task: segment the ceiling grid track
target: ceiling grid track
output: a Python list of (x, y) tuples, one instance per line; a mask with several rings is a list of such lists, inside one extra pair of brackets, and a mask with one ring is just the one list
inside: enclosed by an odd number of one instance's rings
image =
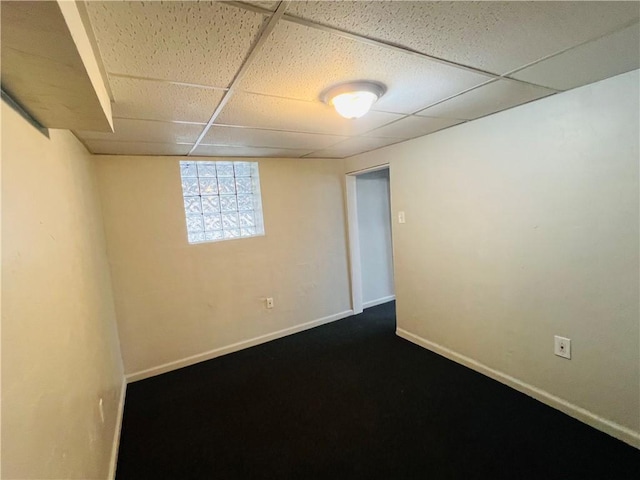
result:
[(177, 120), (170, 120), (150, 118), (138, 117), (133, 118), (118, 116), (113, 116), (113, 119), (126, 120), (135, 120), (148, 122), (165, 123), (173, 124), (192, 125), (201, 125), (205, 126), (206, 122), (189, 121)]
[(288, 5), (288, 1), (281, 1), (274, 12), (270, 12), (271, 16), (266, 24), (263, 28), (258, 38), (246, 59), (236, 74), (223, 97), (210, 118), (205, 127), (195, 142), (188, 154), (190, 157), (198, 147), (209, 130), (226, 105), (229, 101), (242, 80), (248, 71), (251, 65), (269, 36), (277, 24), (283, 16)]
[[(461, 94), (500, 79), (505, 79), (532, 86), (548, 88), (557, 92), (562, 91), (511, 77), (509, 76), (538, 63), (622, 30), (638, 23), (636, 20), (631, 21), (619, 28), (603, 34), (596, 38), (591, 38), (579, 44), (571, 46), (539, 59), (535, 61), (502, 74), (481, 69), (435, 56), (401, 45), (354, 33), (334, 27), (315, 22), (289, 14), (284, 14), (282, 20), (329, 33), (358, 42), (395, 51), (401, 53), (412, 55), (438, 63), (470, 72), (493, 77), (494, 79), (446, 99), (447, 100)], [(236, 1), (229, 1), (224, 3), (240, 8), (264, 14), (271, 14), (270, 10), (257, 6)], [(417, 111), (419, 111), (434, 105), (429, 105)]]
[(178, 81), (149, 77), (125, 74), (112, 72), (108, 72), (108, 77), (114, 77), (127, 79), (148, 81), (168, 84), (182, 86), (214, 90), (225, 91), (229, 88), (202, 84)]
[[(423, 9), (375, 8), (364, 16), (363, 25), (342, 19), (339, 8), (306, 9), (287, 1), (274, 2), (223, 1), (227, 19), (252, 19), (234, 27), (221, 21), (222, 39), (235, 38), (239, 25), (252, 25), (252, 37), (242, 36), (244, 44), (229, 42), (230, 52), (216, 45), (225, 74), (180, 75), (174, 71), (125, 64), (115, 52), (126, 54), (113, 31), (110, 38), (107, 20), (90, 27), (93, 36), (106, 35), (105, 50), (112, 56), (104, 61), (105, 73), (119, 95), (118, 109), (113, 118), (120, 121), (120, 135), (107, 136), (80, 131), (96, 149), (109, 150), (109, 143), (181, 145), (179, 156), (222, 155), (226, 148), (231, 156), (258, 155), (257, 150), (283, 150), (283, 155), (306, 159), (324, 156), (339, 158), (377, 149), (455, 126), (579, 86), (551, 79), (545, 84), (549, 68), (559, 68), (555, 59), (548, 68), (543, 62), (580, 48), (601, 48), (594, 55), (607, 56), (602, 47), (584, 46), (638, 25), (638, 14), (621, 7), (611, 15), (601, 7), (590, 12), (586, 22), (573, 21), (567, 34), (562, 32), (566, 18), (582, 18), (585, 9), (561, 10), (549, 36), (535, 35), (520, 53), (508, 36), (525, 41), (523, 35), (490, 23), (492, 9), (480, 9), (475, 16), (456, 14), (451, 21), (452, 28), (462, 28), (472, 17), (487, 24), (482, 32), (472, 29), (461, 54), (442, 48), (436, 41), (393, 35), (402, 25), (401, 15), (408, 14), (413, 35), (438, 35), (430, 29), (431, 24), (450, 19), (439, 10), (423, 18)], [(364, 71), (394, 86), (392, 94), (373, 107), (371, 119), (353, 127), (331, 124), (328, 113), (320, 109), (311, 93), (322, 86), (321, 75), (337, 76), (339, 72), (353, 72), (363, 64)], [(325, 58), (334, 44), (348, 53), (323, 70), (302, 54), (303, 47)], [(474, 51), (467, 41), (485, 33), (489, 40), (511, 46), (495, 50), (506, 57), (484, 59), (482, 42)], [(132, 46), (136, 26), (131, 17), (151, 26), (153, 19), (144, 12), (134, 11), (127, 18), (126, 9), (117, 11)], [(507, 8), (504, 19), (528, 18), (525, 25), (545, 32), (540, 22), (554, 13), (553, 8), (531, 18), (520, 15), (528, 9)], [(210, 39), (206, 11), (200, 11), (192, 36)], [(614, 47), (622, 44), (627, 59), (633, 34), (625, 33)], [(204, 66), (211, 58), (203, 53), (205, 47), (197, 46), (195, 58)], [(394, 17), (389, 28), (374, 23), (377, 15)], [(168, 52), (161, 53), (169, 65), (186, 65)], [(87, 12), (99, 19), (103, 11), (86, 3)], [(288, 68), (303, 72), (310, 79), (307, 87), (302, 73), (289, 79)], [(584, 49), (568, 58), (582, 60)], [(171, 18), (160, 15), (165, 26), (171, 25)], [(386, 57), (390, 63), (398, 68), (384, 69)], [(284, 68), (275, 67), (281, 56)], [(530, 47), (537, 38), (541, 47)], [(572, 78), (579, 82), (579, 68)], [(184, 47), (184, 59), (192, 51)], [(378, 70), (369, 68), (377, 60)], [(166, 104), (155, 99), (168, 97)], [(360, 9), (344, 10), (356, 14)], [(112, 147), (124, 151), (129, 147)], [(293, 40), (282, 40), (290, 34)], [(426, 82), (433, 80), (433, 88)]]
[[(506, 77), (507, 74), (500, 74), (444, 59), (436, 56), (430, 55), (408, 47), (356, 34), (333, 27), (320, 24), (290, 15), (285, 15), (283, 20), (330, 33), (347, 39), (369, 45), (383, 48), (429, 60), (437, 63), (469, 72), (492, 77), (493, 79), (472, 88), (477, 88), (500, 79), (506, 79), (533, 86), (539, 87), (540, 85), (517, 79)], [(418, 111), (428, 107), (426, 106)], [(508, 72), (510, 74), (515, 72)]]
[(287, 133), (294, 133), (314, 135), (323, 136), (340, 136), (333, 133), (319, 132), (303, 130), (288, 130), (275, 128), (265, 127), (260, 127), (241, 125), (236, 125), (220, 123), (216, 123), (215, 126), (218, 127), (241, 129), (259, 130), (272, 132)]
[[(471, 72), (498, 78), (501, 76), (495, 73), (472, 67), (451, 61), (400, 45), (357, 34), (352, 33), (348, 31), (318, 23), (289, 14), (284, 14), (282, 20), (329, 33), (351, 40), (370, 45), (390, 49), (402, 53), (413, 55), (445, 65), (462, 69)], [(231, 1), (223, 3), (251, 11), (266, 14), (271, 14), (270, 10), (242, 2)]]
[(523, 80), (512, 78), (510, 76), (537, 64), (562, 54), (583, 46), (589, 43), (597, 41), (606, 37), (622, 31), (632, 26), (640, 24), (637, 20), (633, 20), (612, 31), (603, 34), (597, 37), (589, 39), (579, 44), (573, 45), (538, 59), (530, 63), (507, 72), (501, 76), (509, 79), (536, 86), (541, 86), (536, 84), (530, 83)]

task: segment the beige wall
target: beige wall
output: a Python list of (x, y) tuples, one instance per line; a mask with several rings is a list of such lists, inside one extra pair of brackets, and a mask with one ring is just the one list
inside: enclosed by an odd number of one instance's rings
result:
[[(2, 479), (103, 479), (107, 477), (123, 377), (100, 207), (91, 158), (84, 148), (68, 131), (51, 130), (49, 140), (2, 102)], [(104, 403), (104, 423), (98, 406), (100, 397)]]
[[(568, 402), (572, 413), (639, 446), (640, 416), (639, 274), (638, 141), (639, 124), (638, 75), (635, 71), (424, 137), (356, 157), (347, 162), (347, 168), (391, 162), (391, 183), (395, 276), (399, 328), (425, 341), (441, 352), (496, 371), (543, 392), (537, 396), (557, 405)], [(570, 361), (553, 355), (553, 335), (570, 337), (574, 356)], [(397, 224), (397, 211), (406, 211), (406, 224)]]
[[(139, 378), (194, 362), (184, 360), (195, 355), (200, 360), (232, 345), (347, 311), (350, 307), (342, 192), (342, 161), (331, 160), (259, 159), (259, 164), (266, 235), (261, 237), (192, 245), (187, 244), (178, 157), (97, 156), (97, 163), (125, 371)], [(275, 309), (266, 310), (264, 297), (274, 297)]]

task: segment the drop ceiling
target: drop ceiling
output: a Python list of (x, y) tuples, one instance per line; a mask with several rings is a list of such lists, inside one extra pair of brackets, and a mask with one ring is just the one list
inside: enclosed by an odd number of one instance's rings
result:
[[(79, 130), (74, 132), (94, 154), (125, 154), (343, 158), (414, 138), (640, 67), (640, 2), (407, 2), (392, 1), (320, 2), (90, 2), (84, 3), (96, 49), (112, 99), (114, 133)], [(320, 92), (335, 83), (365, 79), (383, 82), (388, 90), (366, 117), (346, 121), (318, 99)]]

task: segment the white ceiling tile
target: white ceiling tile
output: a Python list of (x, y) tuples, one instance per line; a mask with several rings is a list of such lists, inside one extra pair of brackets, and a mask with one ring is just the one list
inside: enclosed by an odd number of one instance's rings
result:
[(513, 107), (555, 93), (551, 90), (506, 79), (502, 79), (450, 99), (421, 111), (418, 115), (446, 118), (470, 120)]
[(224, 90), (202, 88), (175, 84), (164, 82), (110, 76), (110, 84), (114, 99), (112, 107), (114, 117), (161, 120), (168, 120), (207, 123), (224, 94)]
[(134, 142), (153, 142), (176, 143), (194, 143), (197, 138), (203, 130), (204, 125), (139, 120), (121, 119), (114, 119), (114, 133), (109, 133), (82, 131), (75, 132), (80, 138), (84, 139)]
[(93, 154), (133, 155), (187, 155), (192, 145), (187, 145), (163, 143), (127, 142), (100, 140), (85, 140), (84, 143)]
[(265, 15), (217, 2), (152, 2), (126, 1), (122, 2), (87, 2), (87, 8), (105, 67), (107, 72), (169, 80), (188, 82), (221, 87), (227, 87), (247, 55), (262, 26)]
[(374, 105), (374, 110), (398, 113), (412, 113), (426, 106), (467, 89), (488, 81), (491, 77), (450, 66), (421, 57), (387, 48), (370, 45), (312, 28), (296, 24), (284, 22), (277, 26), (252, 64), (240, 87), (246, 91), (311, 101), (317, 100), (324, 89), (341, 82), (366, 79), (382, 82), (387, 86), (387, 93)]
[(371, 131), (364, 135), (367, 137), (371, 136), (378, 137), (388, 137), (402, 139), (408, 139), (413, 138), (431, 133), (463, 122), (465, 120), (441, 118), (435, 118), (420, 116), (409, 116), (395, 122)]
[(334, 109), (318, 101), (310, 102), (245, 93), (236, 93), (222, 111), (216, 122), (217, 124), (245, 126), (257, 128), (347, 136), (355, 136), (401, 118), (401, 115), (379, 112), (370, 112), (362, 118), (351, 120), (340, 117)]
[(567, 90), (636, 69), (640, 68), (640, 25), (636, 24), (615, 33), (577, 47), (524, 69), (510, 76), (515, 78), (561, 90)]
[(291, 149), (275, 148), (257, 147), (235, 146), (199, 145), (192, 155), (199, 156), (212, 156), (235, 157), (267, 157), (290, 158), (299, 158), (310, 153), (310, 149)]
[(314, 152), (309, 156), (316, 158), (343, 158), (365, 152), (403, 141), (402, 139), (392, 138), (360, 137), (354, 137), (330, 148)]
[(342, 136), (326, 135), (291, 132), (286, 132), (258, 129), (218, 126), (213, 125), (209, 130), (202, 141), (202, 144), (217, 145), (286, 148), (308, 149), (313, 150), (325, 148), (345, 140), (349, 137)]
[(366, 1), (348, 2), (300, 2), (290, 2), (286, 13), (372, 38), (409, 47), (428, 54), (495, 73), (503, 74), (554, 53), (616, 30), (639, 17), (640, 9), (638, 2), (462, 2), (397, 1), (389, 2)]

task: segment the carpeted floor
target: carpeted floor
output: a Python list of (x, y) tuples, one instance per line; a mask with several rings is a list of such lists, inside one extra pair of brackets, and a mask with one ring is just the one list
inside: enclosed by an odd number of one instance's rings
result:
[(368, 309), (363, 314), (127, 386), (127, 393), (117, 472), (117, 480), (207, 479), (640, 479), (640, 451), (585, 425), (510, 388), (395, 336), (394, 302)]

